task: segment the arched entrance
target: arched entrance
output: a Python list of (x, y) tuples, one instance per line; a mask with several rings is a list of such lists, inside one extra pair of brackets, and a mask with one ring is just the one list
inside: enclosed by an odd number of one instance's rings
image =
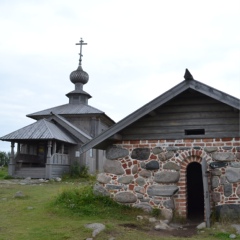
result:
[(201, 164), (197, 162), (191, 162), (187, 167), (187, 214), (187, 218), (190, 220), (194, 220), (203, 221), (204, 219), (204, 197), (203, 186), (202, 173)]

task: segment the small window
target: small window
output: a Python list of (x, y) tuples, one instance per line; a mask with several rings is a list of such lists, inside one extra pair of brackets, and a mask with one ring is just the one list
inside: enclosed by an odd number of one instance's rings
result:
[(89, 151), (89, 155), (92, 159), (93, 155), (93, 149), (90, 149)]
[(185, 130), (185, 135), (204, 135), (205, 133), (205, 129), (187, 129), (189, 130)]

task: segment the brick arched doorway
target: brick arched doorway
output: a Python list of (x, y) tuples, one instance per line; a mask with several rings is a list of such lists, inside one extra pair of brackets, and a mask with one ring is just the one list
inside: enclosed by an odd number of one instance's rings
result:
[(186, 187), (187, 193), (186, 191), (187, 209), (187, 218), (190, 220), (196, 220), (203, 221), (204, 219), (204, 193), (203, 188), (202, 171), (201, 164), (197, 162), (192, 162), (188, 164), (186, 174), (186, 183), (187, 189)]
[[(180, 173), (180, 179), (178, 183), (179, 190), (178, 194), (175, 198), (175, 201), (176, 211), (178, 215), (187, 219), (192, 217), (198, 217), (198, 219), (195, 219), (200, 221), (204, 219), (205, 206), (204, 205), (204, 194), (202, 189), (202, 187), (200, 191), (203, 197), (201, 201), (202, 202), (198, 202), (199, 206), (202, 206), (195, 210), (198, 210), (198, 214), (194, 214), (193, 208), (194, 209), (194, 205), (191, 205), (191, 201), (194, 202), (194, 198), (193, 200), (192, 197), (194, 194), (194, 190), (190, 192), (190, 196), (188, 196), (188, 190), (190, 186), (188, 186), (188, 185), (195, 176), (197, 173), (198, 178), (202, 177), (201, 163), (202, 159), (201, 152), (197, 151), (196, 150), (194, 155), (187, 154), (182, 152), (181, 159), (180, 158), (179, 161), (181, 166)], [(189, 181), (187, 178), (187, 173), (189, 170)], [(190, 203), (190, 207), (189, 204), (189, 198), (191, 198)], [(192, 172), (192, 177), (191, 175)]]

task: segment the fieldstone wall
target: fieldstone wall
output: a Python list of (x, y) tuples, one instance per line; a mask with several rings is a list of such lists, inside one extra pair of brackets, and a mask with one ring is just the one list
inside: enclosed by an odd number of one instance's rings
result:
[[(97, 177), (98, 182), (95, 187), (95, 192), (110, 196), (120, 203), (125, 204), (129, 204), (151, 212), (152, 207), (161, 209), (162, 214), (168, 219), (171, 219), (174, 209), (181, 215), (187, 217), (186, 169), (189, 163), (193, 162), (197, 162), (201, 163), (203, 157), (207, 160), (209, 175), (209, 187), (211, 198), (211, 204), (216, 207), (217, 211), (222, 213), (226, 209), (231, 209), (230, 205), (240, 205), (240, 138), (225, 138), (223, 139), (198, 139), (168, 140), (151, 140), (127, 141), (119, 142), (113, 146), (109, 146), (106, 152), (107, 161), (104, 166), (104, 173), (100, 173)], [(226, 206), (225, 208), (220, 206)]]

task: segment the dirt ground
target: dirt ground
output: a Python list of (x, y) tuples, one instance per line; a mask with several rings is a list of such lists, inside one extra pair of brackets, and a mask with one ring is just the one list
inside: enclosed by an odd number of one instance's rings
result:
[(186, 238), (191, 237), (197, 234), (197, 228), (196, 228), (199, 223), (192, 223), (188, 222), (190, 223), (182, 224), (183, 225), (177, 224), (175, 225), (172, 230), (158, 230), (158, 231), (154, 229), (154, 226), (152, 226), (149, 230), (138, 228), (140, 227), (134, 224), (124, 224), (120, 226), (124, 226), (126, 228), (133, 229), (137, 229), (141, 231), (147, 232), (150, 236), (156, 236), (169, 237), (171, 236), (175, 237), (179, 237)]

